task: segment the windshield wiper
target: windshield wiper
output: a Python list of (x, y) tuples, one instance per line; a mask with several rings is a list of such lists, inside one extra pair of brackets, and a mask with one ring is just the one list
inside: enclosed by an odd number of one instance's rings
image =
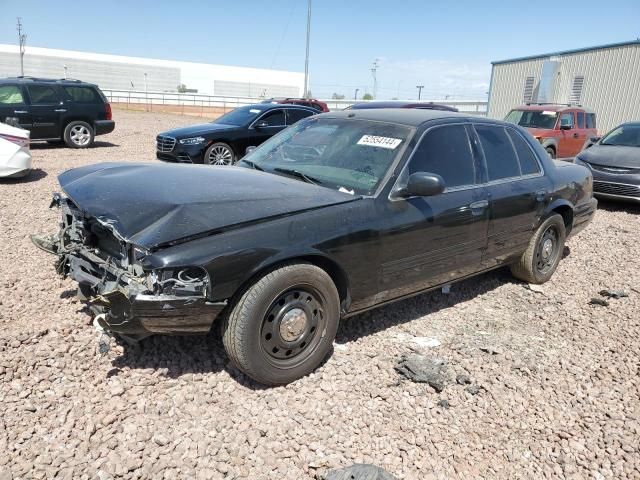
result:
[(264, 171), (265, 170), (254, 162), (249, 160), (241, 159), (241, 161), (247, 164), (252, 167), (252, 168), (260, 171)]
[(319, 179), (312, 177), (304, 173), (294, 169), (291, 169), (278, 167), (273, 169), (276, 172), (287, 174), (298, 178), (308, 183), (316, 185), (323, 183)]

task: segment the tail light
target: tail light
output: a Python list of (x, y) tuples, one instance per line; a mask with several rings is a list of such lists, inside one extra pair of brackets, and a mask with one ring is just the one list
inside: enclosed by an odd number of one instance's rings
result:
[(8, 141), (17, 145), (21, 147), (28, 147), (30, 143), (30, 142), (29, 138), (19, 137), (14, 136), (6, 134), (0, 134), (0, 138)]
[(105, 103), (105, 108), (106, 120), (112, 120), (112, 109), (110, 104), (109, 103)]

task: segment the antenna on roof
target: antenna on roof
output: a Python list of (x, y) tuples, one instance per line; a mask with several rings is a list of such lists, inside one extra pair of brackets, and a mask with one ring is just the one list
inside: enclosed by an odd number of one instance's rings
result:
[(24, 76), (24, 64), (23, 60), (25, 51), (26, 40), (27, 36), (23, 32), (22, 28), (21, 17), (17, 17), (17, 26), (19, 45), (20, 60), (21, 76)]

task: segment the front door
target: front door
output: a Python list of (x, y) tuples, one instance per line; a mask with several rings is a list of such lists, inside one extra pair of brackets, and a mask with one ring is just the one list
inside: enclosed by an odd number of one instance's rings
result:
[(32, 121), (29, 107), (26, 102), (21, 87), (18, 85), (4, 84), (0, 86), (0, 121), (9, 125), (27, 130), (31, 130), (32, 126)]
[(552, 194), (552, 187), (548, 178), (543, 175), (542, 168), (532, 148), (519, 132), (513, 129), (495, 125), (478, 125), (474, 127), (484, 156), (490, 207), (487, 248), (483, 258), (483, 267), (490, 268), (524, 252)]
[(66, 110), (62, 101), (57, 91), (53, 86), (45, 85), (27, 85), (26, 89), (30, 99), (33, 123), (32, 130), (32, 139), (47, 139), (58, 138), (62, 136), (61, 116)]
[(482, 252), (486, 245), (488, 221), (488, 200), (486, 188), (479, 185), (480, 164), (470, 141), (468, 126), (460, 123), (435, 127), (425, 133), (398, 182), (405, 181), (411, 173), (422, 172), (436, 173), (444, 178), (446, 190), (438, 196), (382, 199), (380, 215), (387, 218), (387, 228), (381, 232), (382, 258), (379, 301), (389, 300), (452, 281), (480, 270)]
[(576, 125), (575, 112), (573, 111), (562, 112), (560, 119), (560, 127), (561, 127), (558, 147), (557, 158), (566, 158), (573, 157), (581, 150), (584, 140), (580, 141), (580, 132)]
[(276, 109), (270, 110), (254, 121), (249, 129), (249, 134), (245, 140), (241, 140), (244, 144), (242, 150), (244, 152), (248, 146), (257, 146), (285, 128), (286, 128), (286, 119), (284, 109)]

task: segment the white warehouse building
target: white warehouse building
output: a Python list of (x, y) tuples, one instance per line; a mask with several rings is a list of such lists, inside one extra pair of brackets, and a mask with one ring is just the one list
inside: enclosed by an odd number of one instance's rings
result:
[[(102, 89), (113, 90), (147, 90), (151, 92), (176, 92), (179, 85), (184, 85), (190, 90), (201, 94), (240, 97), (298, 97), (302, 95), (304, 84), (304, 74), (298, 72), (164, 60), (32, 47), (27, 46), (24, 58), (24, 75), (47, 78), (74, 78), (96, 84)], [(20, 75), (20, 64), (19, 51), (16, 45), (0, 44), (0, 77), (11, 77)]]
[(489, 118), (504, 118), (512, 108), (525, 103), (541, 103), (576, 104), (593, 110), (596, 114), (598, 130), (603, 133), (626, 121), (640, 120), (640, 40), (492, 62), (488, 112)]

